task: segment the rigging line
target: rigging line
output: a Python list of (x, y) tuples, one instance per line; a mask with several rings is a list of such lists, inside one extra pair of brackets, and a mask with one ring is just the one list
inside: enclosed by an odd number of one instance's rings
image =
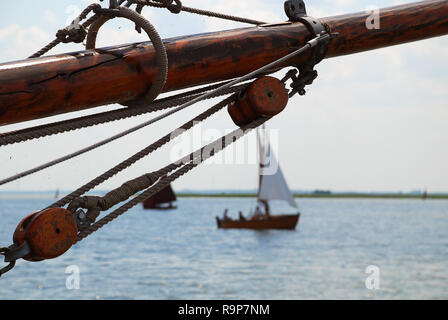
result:
[[(28, 57), (28, 59), (40, 57), (61, 43), (65, 41), (64, 40), (62, 36), (57, 36), (55, 39), (40, 50)], [(88, 14), (96, 9), (101, 9), (101, 5), (94, 3), (86, 7), (77, 18), (71, 22), (70, 26), (73, 26), (77, 24), (77, 21), (81, 21), (85, 19), (88, 15)], [(94, 15), (85, 22), (81, 26), (84, 30), (90, 26), (90, 25), (100, 16), (95, 13)]]
[(11, 182), (24, 177), (38, 172), (53, 166), (60, 163), (74, 158), (87, 152), (91, 151), (109, 143), (132, 133), (157, 122), (192, 105), (192, 103), (187, 102), (182, 105), (174, 109), (169, 111), (164, 114), (151, 119), (131, 128), (89, 146), (81, 149), (72, 153), (59, 158), (36, 167), (22, 172), (8, 178), (0, 180), (0, 186)]
[[(129, 108), (127, 107), (115, 110), (98, 113), (90, 115), (37, 126), (9, 132), (0, 133), (0, 146), (13, 144), (66, 132), (119, 120), (157, 111), (165, 110), (182, 104), (193, 98), (197, 97), (200, 93), (212, 90), (228, 82), (225, 82), (193, 90), (169, 97), (157, 100), (145, 107)], [(233, 87), (216, 94), (210, 98), (232, 93), (240, 90), (245, 85)]]
[[(187, 102), (177, 108), (143, 123), (99, 142), (82, 149), (39, 166), (29, 170), (24, 171), (20, 173), (5, 179), (0, 180), (0, 186), (24, 177), (38, 172), (83, 154), (93, 150), (129, 134), (143, 128), (167, 117), (191, 105)], [(237, 91), (242, 90), (239, 86)], [(195, 99), (201, 98), (201, 95)], [(213, 95), (208, 96), (213, 98)], [(207, 97), (202, 98), (206, 99)]]
[[(178, 10), (183, 11), (190, 13), (211, 17), (219, 18), (220, 19), (233, 21), (250, 24), (257, 25), (262, 25), (267, 23), (265, 22), (235, 16), (216, 12), (200, 9), (188, 7), (182, 5)], [(145, 5), (158, 8), (168, 8), (171, 6), (157, 1), (141, 0), (135, 0), (127, 2), (126, 6), (131, 5), (134, 3), (142, 5)]]
[(196, 117), (160, 139), (140, 151), (104, 173), (65, 197), (49, 206), (50, 207), (62, 207), (76, 198), (87, 192), (110, 178), (116, 174), (129, 167), (136, 162), (164, 145), (178, 136), (182, 133), (182, 130), (187, 130), (191, 128), (197, 123), (206, 119), (224, 107), (235, 98), (231, 96), (225, 99)]
[[(266, 24), (265, 22), (219, 13), (195, 8), (185, 7), (179, 1), (180, 5), (177, 11), (172, 13), (178, 13), (181, 11), (212, 17), (256, 25)], [(85, 9), (83, 11), (76, 20), (72, 21), (71, 25), (74, 25), (78, 21), (84, 20), (90, 12), (94, 12), (94, 15), (81, 25), (84, 30), (85, 30), (102, 16), (95, 12), (103, 8), (98, 4), (95, 3), (90, 5)], [(124, 7), (129, 8), (132, 4), (136, 3), (137, 5), (150, 6), (158, 8), (165, 8), (170, 9), (173, 5), (163, 3), (154, 1), (142, 0), (128, 0)], [(63, 36), (59, 36), (37, 52), (27, 58), (36, 58), (42, 56), (62, 42), (67, 41)], [(116, 4), (119, 6), (127, 0), (121, 0)]]
[(289, 54), (264, 66), (215, 89), (189, 101), (174, 109), (167, 112), (166, 113), (120, 133), (90, 146), (77, 151), (71, 154), (49, 162), (38, 167), (23, 172), (2, 180), (0, 180), (0, 186), (31, 174), (35, 173), (62, 162), (70, 159), (97, 148), (145, 127), (180, 111), (185, 109), (198, 102), (213, 96), (215, 94), (231, 87), (237, 84), (250, 79), (257, 75), (273, 68), (277, 65), (282, 63), (318, 45), (322, 41), (326, 41), (331, 36), (327, 34), (319, 35), (307, 42), (305, 45)]
[[(115, 18), (124, 18), (130, 20), (136, 24), (136, 31), (140, 33), (142, 28), (148, 36), (154, 48), (157, 62), (157, 76), (153, 81), (149, 89), (144, 95), (133, 100), (121, 104), (131, 107), (140, 107), (152, 102), (162, 91), (166, 83), (168, 71), (168, 58), (166, 48), (160, 36), (157, 31), (151, 23), (137, 11), (124, 7), (119, 7), (116, 9), (96, 9), (93, 11), (101, 16), (92, 23), (86, 35), (86, 49), (96, 49), (96, 41), (98, 33), (102, 26), (108, 21)], [(111, 1), (111, 7), (115, 5), (115, 1)]]
[[(261, 125), (271, 118), (259, 118), (244, 126), (218, 139), (195, 151), (189, 155), (167, 166), (163, 169), (161, 171), (177, 167), (179, 163), (186, 163), (185, 159), (189, 159), (190, 161), (182, 166), (173, 173), (160, 181), (109, 214), (102, 218), (92, 225), (78, 234), (77, 241), (76, 239), (75, 244), (104, 226), (147, 198), (152, 196), (183, 175), (187, 173), (207, 160), (237, 141), (253, 129)], [(209, 154), (208, 152), (204, 154), (204, 150), (208, 150), (212, 146), (218, 146), (218, 148), (211, 148)]]

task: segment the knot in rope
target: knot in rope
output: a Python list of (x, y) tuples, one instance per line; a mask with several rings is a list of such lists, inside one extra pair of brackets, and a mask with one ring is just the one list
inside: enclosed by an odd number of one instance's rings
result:
[(104, 197), (100, 198), (97, 205), (101, 208), (101, 211), (105, 211), (109, 209), (119, 203), (127, 199), (132, 196), (138, 192), (147, 188), (154, 184), (160, 177), (160, 175), (154, 172), (148, 173), (137, 178), (126, 182), (120, 187), (107, 193)]
[(106, 211), (122, 201), (126, 200), (138, 192), (151, 186), (160, 179), (162, 172), (151, 172), (132, 180), (128, 181), (119, 187), (109, 192), (104, 197), (92, 196), (86, 196), (75, 199), (68, 205), (68, 210), (75, 212), (80, 208), (88, 209), (86, 215), (90, 223), (94, 222), (99, 215), (101, 211)]
[(56, 37), (60, 42), (65, 43), (71, 43), (69, 42), (78, 43), (82, 43), (85, 39), (87, 35), (87, 31), (86, 30), (82, 25), (78, 24), (73, 24), (63, 29), (58, 30), (57, 34), (56, 32)]
[(88, 5), (83, 11), (80, 15), (78, 19), (80, 19), (82, 20), (86, 18), (88, 14), (92, 11), (95, 13), (98, 13), (102, 8), (102, 6), (101, 5), (97, 3), (95, 3)]
[(71, 43), (69, 42), (78, 43), (82, 43), (85, 39), (87, 35), (86, 27), (90, 24), (83, 25), (79, 23), (86, 18), (89, 13), (93, 11), (96, 15), (102, 7), (98, 4), (91, 4), (84, 9), (81, 13), (70, 25), (65, 28), (58, 30), (56, 36), (57, 40), (63, 43)]
[(183, 6), (180, 0), (157, 0), (155, 1), (160, 2), (167, 6), (167, 9), (171, 12), (175, 14), (177, 14), (181, 12)]

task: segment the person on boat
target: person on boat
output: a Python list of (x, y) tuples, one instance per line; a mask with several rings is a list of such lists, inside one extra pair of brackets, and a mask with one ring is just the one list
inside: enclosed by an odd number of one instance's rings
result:
[(227, 216), (228, 210), (227, 208), (226, 208), (223, 215), (223, 220), (225, 221), (232, 220)]
[(242, 211), (239, 211), (239, 217), (240, 221), (246, 221), (246, 218), (243, 216)]
[(264, 200), (259, 200), (259, 202), (261, 202), (263, 204), (264, 208), (264, 218), (268, 219), (269, 217), (270, 219), (270, 210), (268, 202)]
[(264, 215), (261, 210), (259, 206), (256, 206), (255, 211), (253, 215), (252, 220), (258, 220), (262, 219), (263, 215)]

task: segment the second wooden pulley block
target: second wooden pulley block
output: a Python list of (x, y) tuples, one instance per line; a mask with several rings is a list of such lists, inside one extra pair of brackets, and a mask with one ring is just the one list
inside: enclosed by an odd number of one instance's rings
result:
[(288, 102), (288, 92), (283, 83), (279, 80), (273, 77), (267, 76), (263, 76), (255, 81), (239, 96), (235, 102), (229, 105), (228, 111), (232, 119), (236, 125), (241, 126), (245, 125), (261, 117), (272, 117), (284, 110)]

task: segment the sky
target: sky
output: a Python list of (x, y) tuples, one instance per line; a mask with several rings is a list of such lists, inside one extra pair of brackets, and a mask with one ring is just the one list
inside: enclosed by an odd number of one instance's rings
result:
[[(268, 122), (267, 127), (271, 132), (280, 166), (291, 189), (374, 192), (426, 190), (430, 192), (448, 192), (448, 62), (448, 36), (352, 55), (325, 60), (317, 66), (319, 77), (304, 96), (293, 97), (283, 112)], [(0, 191), (72, 190), (89, 181), (167, 133), (212, 104), (215, 100), (204, 103), (104, 147), (39, 173), (0, 187)], [(52, 40), (57, 30), (65, 26), (85, 7), (93, 1), (79, 0), (38, 1), (17, 0), (0, 2), (0, 63), (26, 58)], [(0, 153), (0, 180), (84, 147), (158, 115), (152, 114), (4, 147)], [(255, 161), (249, 156), (240, 163), (206, 163), (173, 183), (174, 190), (190, 190), (255, 189), (258, 185), (258, 170)], [(174, 15), (162, 9), (146, 8), (143, 13), (153, 24), (164, 38), (244, 27), (248, 25), (183, 13)], [(223, 12), (269, 22), (286, 21), (282, 0), (183, 0), (184, 5)], [(98, 187), (103, 190), (114, 188), (128, 180), (164, 166), (182, 153), (178, 141), (139, 162), (129, 169)], [(309, 15), (322, 17), (365, 10), (374, 6), (380, 8), (413, 1), (387, 1), (323, 0), (319, 1), (306, 1)], [(136, 33), (131, 23), (121, 19), (109, 23), (99, 32), (98, 47), (146, 40), (145, 36)], [(226, 111), (222, 111), (201, 126), (201, 138), (205, 144), (217, 135), (235, 128)], [(92, 110), (13, 125), (0, 127), (0, 133), (29, 126), (118, 107), (113, 105)], [(235, 151), (253, 155), (255, 138), (251, 137), (236, 144)], [(59, 46), (48, 54), (82, 50), (82, 45), (67, 44)], [(282, 77), (287, 68), (275, 76)]]

